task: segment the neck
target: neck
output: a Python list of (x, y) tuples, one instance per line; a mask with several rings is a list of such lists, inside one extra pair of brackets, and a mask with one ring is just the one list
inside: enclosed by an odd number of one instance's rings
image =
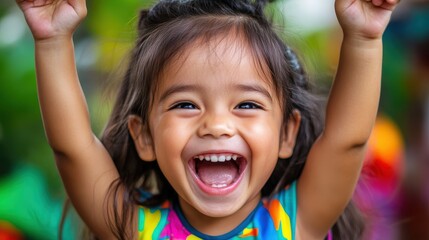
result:
[(251, 199), (233, 214), (226, 216), (218, 217), (214, 217), (208, 216), (200, 212), (192, 206), (187, 203), (186, 201), (179, 197), (179, 203), (182, 210), (183, 214), (187, 220), (195, 229), (204, 234), (214, 236), (222, 235), (227, 233), (233, 230), (243, 222), (252, 212), (257, 206), (261, 198), (260, 193)]

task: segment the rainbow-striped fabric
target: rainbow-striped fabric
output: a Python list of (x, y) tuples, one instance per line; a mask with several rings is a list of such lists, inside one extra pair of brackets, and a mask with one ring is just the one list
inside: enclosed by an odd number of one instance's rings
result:
[(294, 233), (296, 222), (297, 201), (296, 194), (296, 181), (270, 199), (263, 199), (251, 214), (238, 226), (233, 230), (225, 234), (218, 236), (210, 236), (202, 233), (191, 226), (184, 216), (178, 204), (172, 204), (168, 202), (156, 208), (139, 207), (139, 221), (138, 223), (139, 239), (150, 240), (148, 239), (179, 240), (214, 239), (218, 240), (231, 239), (283, 239), (292, 240), (296, 238)]

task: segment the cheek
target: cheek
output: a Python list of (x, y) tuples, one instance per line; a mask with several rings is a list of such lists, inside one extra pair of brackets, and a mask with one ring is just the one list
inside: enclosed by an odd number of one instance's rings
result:
[(262, 188), (265, 183), (271, 174), (277, 162), (278, 158), (280, 139), (281, 119), (277, 114), (272, 116), (264, 117), (248, 123), (245, 130), (242, 131), (246, 141), (250, 147), (252, 155), (251, 168), (251, 178), (256, 185), (258, 189)]
[(177, 119), (169, 118), (165, 118), (159, 120), (156, 124), (152, 125), (153, 127), (151, 132), (153, 137), (155, 151), (157, 155), (158, 160), (171, 159), (173, 155), (176, 157), (180, 155), (189, 138), (191, 133), (190, 126), (184, 122), (177, 121)]
[(187, 129), (185, 124), (181, 124), (171, 120), (163, 119), (153, 126), (152, 130), (154, 145), (157, 161), (163, 174), (175, 189), (181, 189), (181, 185), (176, 185), (183, 180), (183, 176), (186, 176), (184, 164), (181, 158), (181, 153), (189, 138), (189, 126)]
[(250, 146), (252, 150), (253, 157), (260, 157), (260, 155), (264, 155), (267, 158), (274, 159), (277, 161), (279, 147), (280, 133), (280, 122), (275, 119), (271, 119), (261, 118), (262, 119), (257, 119), (251, 123), (243, 124), (245, 126), (245, 130), (243, 130), (243, 134), (246, 136), (246, 140)]
[(265, 122), (266, 125), (262, 126), (261, 125), (253, 127), (249, 130), (249, 134), (246, 141), (249, 145), (251, 149), (252, 157), (250, 164), (250, 178), (252, 186), (259, 192), (265, 184), (271, 175), (276, 165), (278, 159), (279, 143), (279, 133), (276, 127), (270, 126)]

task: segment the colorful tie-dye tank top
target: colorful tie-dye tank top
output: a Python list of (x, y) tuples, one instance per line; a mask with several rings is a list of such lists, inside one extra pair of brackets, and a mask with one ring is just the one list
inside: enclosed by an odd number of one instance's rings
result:
[(287, 188), (281, 191), (272, 198), (262, 200), (250, 215), (238, 226), (233, 230), (225, 234), (218, 236), (210, 236), (202, 233), (191, 226), (184, 216), (178, 204), (173, 204), (167, 203), (162, 206), (154, 208), (139, 207), (139, 219), (138, 223), (139, 239), (149, 240), (151, 239), (174, 240), (217, 239), (215, 240), (234, 239), (284, 239), (291, 240), (295, 239), (296, 211), (297, 213), (296, 181)]

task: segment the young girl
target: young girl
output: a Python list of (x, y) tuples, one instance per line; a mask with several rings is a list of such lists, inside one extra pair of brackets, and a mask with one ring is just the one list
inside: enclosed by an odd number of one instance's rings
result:
[(380, 88), (382, 52), (382, 34), (398, 0), (336, 0), (335, 9), (344, 33), (340, 62), (327, 106), (326, 123), (320, 129), (317, 105), (309, 91), (307, 78), (294, 52), (280, 39), (263, 13), (264, 1), (236, 0), (162, 0), (149, 10), (142, 12), (138, 25), (139, 35), (110, 119), (100, 142), (91, 130), (87, 108), (76, 73), (72, 37), (74, 30), (86, 14), (85, 0), (17, 0), (25, 16), (34, 37), (39, 98), (47, 137), (55, 155), (57, 165), (72, 204), (92, 232), (100, 239), (234, 239), (247, 238), (270, 239), (322, 239), (328, 234), (350, 200), (359, 174), (366, 145), (376, 115)]

